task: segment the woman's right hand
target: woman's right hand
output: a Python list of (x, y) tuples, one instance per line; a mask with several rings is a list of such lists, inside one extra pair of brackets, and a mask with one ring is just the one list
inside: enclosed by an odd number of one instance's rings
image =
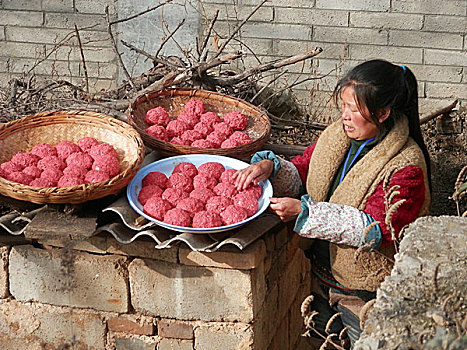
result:
[(251, 165), (244, 169), (238, 171), (232, 176), (235, 181), (235, 187), (240, 190), (246, 189), (251, 182), (257, 184), (261, 181), (268, 179), (271, 175), (274, 169), (274, 161), (266, 159)]

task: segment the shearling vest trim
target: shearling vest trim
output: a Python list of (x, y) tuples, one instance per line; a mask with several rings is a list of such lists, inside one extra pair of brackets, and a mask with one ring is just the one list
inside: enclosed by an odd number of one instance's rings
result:
[[(398, 170), (411, 165), (420, 167), (425, 175), (425, 201), (418, 216), (427, 215), (430, 201), (429, 189), (424, 156), (418, 145), (408, 136), (408, 120), (403, 117), (394, 127), (383, 140), (372, 149), (358, 162), (349, 171), (342, 182), (338, 186), (329, 200), (330, 203), (342, 204), (352, 206), (360, 210), (364, 210), (367, 200), (374, 192), (389, 171)], [(383, 255), (373, 252), (362, 252), (355, 261), (355, 254), (356, 248), (344, 245), (338, 245), (330, 243), (330, 256), (332, 272), (336, 280), (348, 288), (375, 291), (385, 277), (392, 270), (392, 261), (395, 251), (392, 245), (378, 249)], [(350, 141), (343, 129), (342, 121), (340, 119), (328, 127), (322, 134), (318, 140), (310, 161), (307, 183), (308, 194), (316, 201), (326, 201), (329, 189), (350, 145)]]

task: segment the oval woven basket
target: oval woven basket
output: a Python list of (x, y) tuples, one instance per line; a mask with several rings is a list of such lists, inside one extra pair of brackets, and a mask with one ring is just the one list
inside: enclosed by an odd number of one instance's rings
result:
[(62, 141), (70, 141), (75, 142), (84, 137), (94, 137), (100, 142), (108, 143), (116, 149), (121, 166), (120, 173), (108, 180), (103, 182), (66, 187), (37, 188), (9, 181), (0, 176), (0, 194), (14, 198), (40, 204), (51, 203), (62, 204), (66, 203), (77, 204), (114, 194), (126, 186), (139, 169), (144, 157), (144, 144), (138, 133), (129, 125), (110, 116), (94, 112), (70, 110), (71, 111), (50, 111), (29, 116), (0, 125), (0, 163), (8, 161), (18, 152), (29, 152), (35, 145), (43, 142), (55, 145)]
[[(147, 146), (166, 155), (192, 154), (197, 153), (229, 156), (237, 158), (245, 158), (262, 148), (263, 144), (269, 139), (271, 126), (268, 116), (263, 110), (247, 102), (237, 98), (210, 91), (203, 90), (183, 89), (172, 89), (154, 92), (139, 96), (133, 101), (127, 111), (129, 123), (134, 126), (141, 136)], [(157, 139), (147, 134), (145, 130), (148, 126), (144, 120), (147, 111), (158, 106), (162, 107), (168, 112), (172, 119), (176, 118), (178, 114), (184, 111), (184, 105), (192, 98), (203, 101), (207, 110), (218, 114), (221, 116), (233, 111), (237, 111), (246, 115), (248, 119), (248, 125), (244, 131), (250, 136), (253, 142), (228, 149), (210, 148), (199, 148), (188, 146), (175, 144)]]

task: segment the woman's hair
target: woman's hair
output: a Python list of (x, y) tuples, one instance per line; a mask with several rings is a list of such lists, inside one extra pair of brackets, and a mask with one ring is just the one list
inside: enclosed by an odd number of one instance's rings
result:
[[(355, 97), (358, 109), (364, 118), (376, 125), (379, 131), (377, 138), (382, 139), (394, 126), (397, 120), (406, 115), (409, 125), (409, 134), (420, 147), (424, 155), (428, 173), (428, 178), (431, 179), (431, 171), (429, 154), (423, 138), (420, 126), (418, 98), (418, 86), (416, 78), (410, 69), (405, 66), (398, 66), (384, 60), (371, 60), (360, 64), (355, 67), (339, 80), (333, 93), (336, 103), (342, 91), (345, 87), (352, 86), (355, 92)], [(381, 123), (379, 121), (380, 111), (388, 107), (391, 111), (387, 119)], [(364, 111), (365, 107), (369, 110), (369, 116)]]

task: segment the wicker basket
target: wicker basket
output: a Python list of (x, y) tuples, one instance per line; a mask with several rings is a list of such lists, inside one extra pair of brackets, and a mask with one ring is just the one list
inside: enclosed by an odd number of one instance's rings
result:
[(64, 140), (76, 142), (83, 137), (93, 137), (100, 141), (112, 145), (117, 151), (121, 167), (120, 173), (107, 181), (103, 182), (66, 187), (38, 188), (12, 182), (0, 177), (0, 194), (26, 201), (42, 204), (49, 203), (67, 203), (76, 204), (114, 194), (127, 185), (131, 179), (136, 173), (144, 158), (144, 145), (139, 135), (131, 126), (112, 117), (98, 113), (86, 111), (50, 111), (29, 116), (0, 125), (0, 163), (7, 161), (18, 152), (29, 152), (34, 145), (45, 142), (54, 145)]
[[(129, 123), (135, 127), (142, 137), (146, 145), (166, 155), (174, 155), (198, 153), (229, 156), (239, 158), (245, 158), (251, 155), (262, 147), (269, 137), (271, 125), (268, 117), (264, 111), (257, 107), (240, 99), (214, 92), (202, 90), (180, 89), (158, 91), (140, 96), (132, 103), (127, 111)], [(158, 106), (163, 107), (173, 119), (180, 113), (184, 111), (184, 105), (192, 98), (203, 100), (207, 111), (214, 112), (222, 116), (229, 112), (236, 111), (240, 112), (246, 115), (248, 119), (248, 124), (245, 131), (253, 141), (247, 144), (228, 149), (208, 148), (199, 148), (165, 142), (148, 135), (145, 130), (148, 126), (144, 120), (147, 111)]]

